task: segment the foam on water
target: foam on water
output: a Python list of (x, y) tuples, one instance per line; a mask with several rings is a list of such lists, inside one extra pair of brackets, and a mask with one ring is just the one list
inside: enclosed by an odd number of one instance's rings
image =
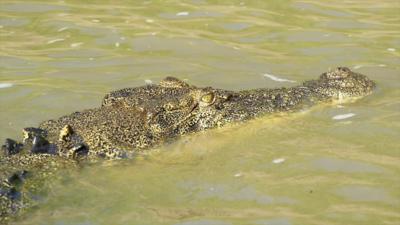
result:
[(270, 74), (266, 74), (268, 73), (264, 74), (264, 76), (272, 80), (279, 82), (283, 82), (296, 83), (296, 81), (282, 78), (280, 78), (274, 75)]
[(175, 14), (177, 15), (175, 16), (188, 16), (189, 14), (189, 12), (179, 12)]
[(80, 42), (76, 43), (73, 43), (69, 45), (74, 48), (77, 47), (81, 46), (83, 43), (84, 42)]
[(333, 116), (332, 119), (335, 120), (341, 120), (350, 118), (356, 115), (357, 114), (352, 113), (348, 113), (346, 114), (342, 114)]
[(0, 89), (5, 88), (9, 88), (13, 86), (13, 84), (11, 83), (0, 83)]
[(283, 158), (279, 158), (275, 159), (272, 161), (274, 164), (278, 164), (282, 163), (287, 159)]
[(57, 39), (50, 40), (46, 43), (48, 44), (52, 44), (58, 42), (66, 40), (62, 38), (59, 38)]

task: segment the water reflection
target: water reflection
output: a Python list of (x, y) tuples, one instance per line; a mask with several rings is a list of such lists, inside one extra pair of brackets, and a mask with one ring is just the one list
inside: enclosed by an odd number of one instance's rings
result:
[(355, 173), (382, 173), (386, 171), (383, 168), (365, 163), (349, 160), (338, 159), (322, 157), (313, 161), (312, 160), (312, 165), (318, 169), (320, 169), (324, 170), (328, 172), (334, 172)]
[(58, 5), (44, 4), (38, 3), (32, 4), (34, 3), (27, 3), (23, 2), (25, 3), (2, 3), (1, 8), (0, 6), (0, 11), (4, 11), (18, 13), (42, 13), (54, 11), (68, 11), (69, 7)]
[(350, 185), (342, 187), (341, 187), (336, 190), (336, 194), (343, 197), (353, 201), (359, 201), (364, 202), (364, 201), (368, 202), (372, 201), (373, 202), (392, 203), (399, 204), (398, 200), (394, 200), (394, 198), (387, 193), (385, 189), (376, 187), (372, 187), (356, 185)]

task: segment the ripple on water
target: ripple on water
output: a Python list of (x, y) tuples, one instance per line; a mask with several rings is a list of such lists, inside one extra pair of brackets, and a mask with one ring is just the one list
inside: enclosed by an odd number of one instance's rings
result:
[(1, 19), (0, 20), (0, 25), (4, 27), (17, 27), (26, 25), (31, 21), (25, 18), (3, 18)]
[(286, 37), (285, 39), (289, 42), (297, 43), (300, 42), (319, 42), (323, 43), (332, 42), (347, 42), (350, 40), (349, 37), (339, 33), (327, 33), (323, 31), (305, 30), (299, 30), (297, 31), (291, 31), (291, 35), (285, 35)]
[(159, 14), (159, 17), (166, 19), (185, 19), (204, 18), (209, 18), (222, 17), (224, 14), (216, 12), (206, 11), (197, 11), (193, 12), (181, 11), (183, 12), (171, 13), (163, 13)]
[(262, 220), (258, 220), (254, 222), (254, 224), (259, 225), (289, 225), (293, 224), (288, 220), (290, 219), (284, 218), (273, 218), (275, 219)]
[(322, 157), (312, 161), (312, 166), (315, 168), (323, 170), (329, 172), (335, 172), (356, 173), (383, 173), (385, 170), (379, 166), (371, 165), (367, 163), (359, 162), (351, 160), (336, 159), (334, 158)]
[(23, 2), (25, 3), (13, 3), (5, 4), (3, 3), (0, 8), (0, 11), (14, 12), (19, 13), (17, 12), (28, 13), (37, 13), (55, 11), (65, 11), (69, 10), (69, 7), (65, 6), (57, 5), (46, 4), (34, 3), (29, 3)]
[(103, 50), (99, 49), (89, 49), (85, 48), (87, 49), (71, 49), (63, 51), (57, 52), (50, 52), (48, 55), (49, 57), (54, 58), (61, 58), (59, 59), (68, 58), (90, 58), (90, 57), (94, 58), (98, 58), (103, 57), (107, 55), (107, 52)]
[(196, 193), (196, 199), (205, 199), (216, 198), (225, 201), (246, 201), (255, 202), (262, 205), (279, 204), (287, 204), (291, 205), (296, 203), (296, 201), (290, 198), (283, 196), (270, 196), (260, 192), (254, 188), (250, 186), (238, 188), (233, 187), (229, 185), (217, 183), (218, 184), (204, 183), (189, 182), (181, 182), (180, 186), (186, 189), (189, 189), (195, 193)]
[(201, 219), (197, 220), (191, 220), (183, 222), (177, 223), (174, 225), (231, 225), (232, 223), (219, 220), (212, 220), (204, 219)]
[(340, 187), (335, 190), (335, 193), (340, 196), (353, 201), (364, 202), (372, 202), (393, 203), (394, 198), (389, 195), (386, 190), (382, 188), (366, 186), (358, 185), (348, 185), (346, 186)]
[(125, 43), (126, 38), (121, 36), (121, 35), (117, 33), (112, 33), (112, 32), (108, 34), (103, 36), (96, 39), (96, 43), (100, 45), (110, 45), (108, 46), (114, 45), (117, 47), (121, 46), (119, 45)]
[(110, 35), (111, 31), (110, 29), (99, 26), (91, 25), (92, 26), (87, 26), (79, 25), (73, 22), (55, 19), (48, 21), (43, 21), (40, 26), (49, 27), (50, 27), (54, 29), (54, 31), (61, 32), (67, 30), (75, 30), (79, 31), (81, 35), (88, 35), (96, 37), (101, 37), (105, 36)]
[(376, 29), (380, 28), (379, 25), (367, 23), (359, 22), (360, 21), (355, 21), (351, 19), (343, 19), (339, 20), (329, 21), (320, 22), (318, 25), (318, 26), (323, 27), (327, 27), (337, 29)]
[(226, 57), (227, 55), (232, 56), (240, 56), (242, 55), (235, 50), (205, 39), (183, 38), (166, 38), (151, 36), (143, 36), (141, 37), (137, 37), (132, 39), (131, 44), (133, 50), (140, 53), (145, 52), (168, 52), (173, 55), (188, 56), (192, 57), (201, 56), (211, 57), (214, 56), (221, 56)]
[(37, 65), (36, 65), (30, 61), (16, 57), (2, 56), (0, 56), (0, 68), (13, 69), (32, 69), (37, 67)]
[(251, 27), (251, 24), (247, 23), (226, 23), (222, 25), (223, 28), (227, 30), (234, 31), (239, 31), (244, 30)]
[(344, 18), (349, 18), (353, 17), (353, 15), (344, 11), (345, 10), (337, 10), (326, 8), (324, 8), (316, 4), (303, 2), (296, 2), (291, 5), (295, 8), (297, 8), (303, 11), (308, 11), (309, 14), (313, 14), (318, 15), (318, 14), (328, 16), (338, 17), (341, 18), (346, 17)]
[(79, 58), (61, 60), (57, 60), (53, 61), (47, 63), (47, 65), (54, 67), (58, 69), (64, 69), (79, 68), (83, 69), (84, 68), (103, 68), (109, 66), (115, 66), (132, 65), (132, 60), (131, 58), (121, 57), (113, 57), (115, 58), (103, 59), (95, 61), (94, 58), (88, 58), (87, 60), (83, 60)]

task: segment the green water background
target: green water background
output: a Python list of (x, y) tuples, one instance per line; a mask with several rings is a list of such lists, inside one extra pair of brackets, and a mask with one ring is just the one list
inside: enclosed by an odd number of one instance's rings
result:
[[(235, 90), (263, 87), (269, 88), (294, 85), (287, 82), (276, 82), (263, 75), (268, 74), (298, 82), (314, 78), (331, 68), (341, 65), (367, 75), (377, 82), (378, 87), (374, 94), (354, 103), (337, 106), (321, 106), (304, 113), (264, 117), (251, 122), (184, 137), (173, 144), (156, 149), (150, 155), (126, 162), (89, 167), (68, 176), (63, 183), (55, 185), (45, 202), (15, 224), (93, 225), (124, 224), (218, 225), (243, 224), (266, 225), (319, 224), (400, 224), (400, 2), (396, 0), (324, 1), (311, 0), (297, 1), (280, 0), (236, 1), (11, 1), (4, 0), (0, 5), (0, 140), (9, 137), (20, 139), (22, 127), (35, 126), (41, 121), (99, 105), (106, 92), (120, 88), (143, 85), (148, 81), (157, 82), (168, 74), (183, 79), (192, 84)], [(353, 117), (341, 120), (332, 120), (334, 116), (353, 113)]]

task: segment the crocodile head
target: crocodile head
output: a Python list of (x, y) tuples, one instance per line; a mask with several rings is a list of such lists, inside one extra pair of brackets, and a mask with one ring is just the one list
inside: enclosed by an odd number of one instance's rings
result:
[(174, 77), (167, 77), (158, 84), (134, 88), (128, 88), (112, 92), (103, 99), (102, 107), (116, 106), (137, 108), (143, 114), (145, 127), (149, 128), (151, 133), (161, 138), (179, 135), (224, 125), (231, 122), (242, 121), (270, 112), (288, 111), (294, 109), (310, 99), (318, 100), (345, 99), (352, 97), (360, 97), (371, 93), (375, 84), (364, 75), (352, 72), (348, 68), (340, 67), (333, 71), (322, 74), (319, 79), (306, 82), (302, 85), (291, 88), (265, 89), (258, 89), (235, 92), (208, 87), (203, 88), (190, 85)]
[(375, 83), (366, 76), (352, 71), (346, 67), (338, 67), (331, 71), (322, 74), (318, 80), (314, 80), (305, 82), (304, 85), (324, 98), (332, 98), (335, 100), (343, 100), (361, 97), (370, 94), (375, 87)]

